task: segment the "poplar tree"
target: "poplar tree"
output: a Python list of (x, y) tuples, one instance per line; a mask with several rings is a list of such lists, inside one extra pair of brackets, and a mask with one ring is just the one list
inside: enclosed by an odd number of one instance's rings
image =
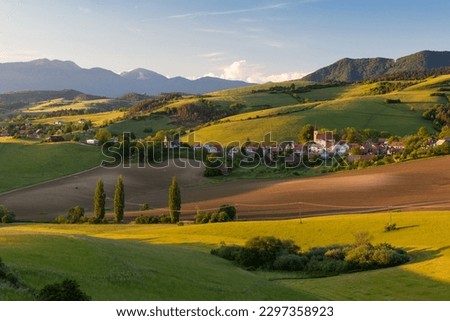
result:
[(169, 213), (171, 220), (172, 223), (176, 223), (179, 222), (180, 217), (181, 201), (181, 196), (179, 187), (175, 175), (172, 179), (172, 182), (169, 189)]
[(122, 222), (124, 216), (125, 198), (123, 180), (121, 175), (119, 175), (117, 181), (115, 189), (114, 200), (114, 219), (116, 223), (118, 223)]
[(97, 185), (94, 196), (94, 219), (96, 223), (99, 223), (104, 219), (105, 215), (105, 210), (106, 194), (105, 194), (103, 181), (100, 178), (97, 183)]

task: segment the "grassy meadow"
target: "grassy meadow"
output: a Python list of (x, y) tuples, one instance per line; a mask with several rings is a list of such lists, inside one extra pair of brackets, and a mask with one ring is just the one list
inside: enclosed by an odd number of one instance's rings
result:
[[(285, 221), (237, 222), (215, 224), (178, 226), (168, 225), (71, 225), (27, 224), (0, 227), (0, 257), (27, 285), (36, 288), (69, 277), (79, 280), (82, 288), (96, 300), (447, 300), (450, 296), (450, 276), (447, 271), (450, 261), (450, 212), (404, 212), (316, 217)], [(305, 279), (295, 273), (245, 271), (226, 261), (209, 254), (209, 250), (224, 242), (228, 244), (242, 244), (251, 237), (265, 235), (294, 240), (304, 251), (316, 246), (335, 244), (347, 244), (353, 242), (354, 232), (367, 231), (373, 236), (373, 244), (385, 242), (408, 250), (412, 258), (410, 263), (399, 267), (314, 279)], [(28, 293), (6, 288), (0, 295), (1, 300), (31, 299)], [(384, 233), (384, 225), (389, 222), (396, 223), (400, 230)]]
[(14, 189), (51, 180), (98, 166), (102, 159), (102, 154), (98, 147), (69, 142), (57, 143), (41, 143), (37, 141), (29, 140), (19, 140), (8, 138), (0, 138), (0, 193)]
[(84, 119), (92, 122), (93, 126), (102, 126), (105, 122), (114, 121), (123, 117), (126, 112), (120, 111), (111, 111), (109, 112), (105, 112), (89, 114), (77, 115), (66, 116), (43, 118), (33, 120), (33, 124), (53, 124), (57, 121), (62, 121), (66, 123), (77, 123), (80, 119)]
[(116, 134), (120, 134), (126, 132), (130, 132), (134, 133), (138, 137), (142, 137), (144, 138), (150, 135), (153, 135), (160, 130), (165, 130), (170, 129), (176, 127), (170, 123), (170, 119), (168, 116), (156, 114), (157, 115), (150, 115), (150, 116), (140, 120), (130, 119), (114, 123), (108, 126), (108, 130), (112, 133)]

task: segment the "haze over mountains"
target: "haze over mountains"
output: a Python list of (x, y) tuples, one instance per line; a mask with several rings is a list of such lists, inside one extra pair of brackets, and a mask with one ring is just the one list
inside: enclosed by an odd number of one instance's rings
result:
[(403, 57), (397, 59), (397, 60), (389, 58), (366, 58), (356, 59), (344, 58), (330, 65), (320, 69), (302, 78), (304, 80), (319, 82), (352, 82), (369, 80), (388, 75), (412, 72), (421, 72), (450, 66), (450, 51), (422, 51)]
[(200, 94), (225, 89), (250, 85), (245, 82), (228, 80), (210, 77), (205, 77), (195, 80), (191, 80), (181, 77), (168, 78), (155, 72), (141, 68), (119, 74), (103, 68), (97, 68), (85, 69), (80, 67), (73, 62), (56, 60), (40, 59), (28, 62), (0, 63), (0, 93), (29, 90), (55, 90), (74, 89), (88, 94), (111, 97), (116, 97), (129, 92), (145, 93), (149, 95), (154, 95), (164, 92), (180, 92), (194, 94)]

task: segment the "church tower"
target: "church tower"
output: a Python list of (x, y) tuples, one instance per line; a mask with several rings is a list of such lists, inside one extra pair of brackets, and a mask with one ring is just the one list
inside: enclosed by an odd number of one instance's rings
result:
[(313, 134), (313, 141), (316, 142), (317, 142), (318, 138), (318, 134), (319, 134), (317, 127), (317, 124), (315, 124)]

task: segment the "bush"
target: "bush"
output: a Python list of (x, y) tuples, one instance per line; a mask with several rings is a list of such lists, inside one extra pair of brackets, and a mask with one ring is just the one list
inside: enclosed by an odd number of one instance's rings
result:
[(141, 215), (135, 219), (135, 223), (138, 224), (157, 224), (161, 222), (160, 219), (160, 217), (156, 216), (149, 216)]
[(71, 224), (80, 223), (86, 222), (86, 218), (84, 217), (85, 211), (85, 209), (79, 206), (75, 206), (67, 211), (67, 223)]
[(237, 262), (245, 267), (264, 268), (271, 269), (277, 257), (282, 255), (293, 254), (297, 254), (300, 248), (294, 244), (292, 240), (287, 240), (283, 241), (272, 236), (263, 236), (261, 237), (255, 237), (246, 242), (246, 243), (237, 257)]
[(76, 280), (66, 279), (60, 283), (56, 283), (48, 285), (39, 291), (37, 295), (37, 299), (41, 301), (88, 301), (92, 298), (80, 290), (80, 287)]
[(221, 205), (218, 210), (217, 212), (202, 212), (198, 210), (196, 214), (194, 219), (196, 224), (214, 223), (221, 222), (227, 222), (235, 220), (236, 214), (236, 209), (234, 206), (230, 205)]
[(222, 212), (226, 213), (229, 221), (234, 221), (236, 218), (236, 214), (237, 212), (235, 207), (231, 205), (227, 204), (223, 204), (225, 205), (221, 205), (218, 210), (219, 213)]
[(168, 224), (172, 223), (172, 220), (170, 216), (168, 215), (164, 215), (164, 214), (159, 217), (159, 219), (160, 223), (164, 224)]
[(0, 218), (1, 222), (5, 224), (8, 223), (13, 223), (15, 220), (15, 213), (8, 210), (4, 205), (0, 205)]
[(384, 228), (384, 231), (387, 232), (394, 231), (398, 229), (396, 225), (396, 223), (387, 223)]
[(67, 220), (65, 216), (61, 215), (57, 216), (55, 219), (55, 223), (60, 224), (66, 224), (67, 222)]
[(372, 267), (373, 265), (372, 254), (373, 256), (373, 246), (370, 244), (363, 244), (356, 247), (348, 251), (345, 257), (345, 261), (347, 261), (353, 268), (358, 269), (367, 269)]
[(273, 268), (276, 270), (289, 271), (300, 271), (304, 270), (307, 263), (308, 263), (308, 259), (306, 256), (293, 254), (288, 254), (286, 255), (282, 255), (276, 258), (276, 259), (273, 264)]
[(140, 210), (141, 211), (145, 211), (150, 209), (150, 207), (148, 203), (143, 203), (142, 205), (141, 203)]
[(211, 220), (212, 213), (207, 212), (203, 212), (197, 211), (197, 214), (196, 214), (194, 219), (196, 224), (202, 224), (209, 223)]

